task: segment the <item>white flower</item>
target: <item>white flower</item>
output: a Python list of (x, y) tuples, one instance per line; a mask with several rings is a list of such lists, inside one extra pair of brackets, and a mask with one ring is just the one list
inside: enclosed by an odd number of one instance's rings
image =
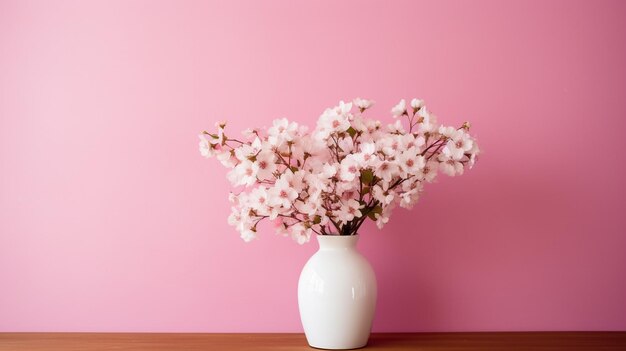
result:
[(215, 154), (214, 150), (211, 144), (205, 139), (204, 135), (200, 134), (198, 136), (200, 140), (199, 145), (199, 150), (202, 156), (208, 158), (214, 156)]
[(232, 203), (234, 205), (238, 205), (239, 203), (239, 197), (238, 195), (231, 192), (230, 191), (228, 199), (230, 203)]
[(410, 104), (412, 108), (414, 111), (415, 112), (424, 106), (424, 101), (416, 98), (415, 98), (413, 99), (412, 99)]
[(217, 134), (210, 134), (211, 138), (209, 141), (210, 143), (215, 145), (218, 144), (223, 144), (225, 139), (224, 129), (226, 125), (226, 121), (219, 121), (221, 122), (216, 122), (215, 125), (218, 129), (218, 130)]
[[(285, 208), (278, 206), (268, 206), (267, 210), (269, 214), (268, 215), (270, 220), (274, 220), (280, 215), (286, 215), (289, 211), (290, 210)], [(269, 203), (269, 198), (268, 201)]]
[(420, 180), (424, 180), (428, 182), (432, 182), (435, 178), (437, 174), (437, 171), (439, 167), (439, 162), (438, 162), (434, 160), (430, 160), (420, 169), (415, 173), (416, 177)]
[(338, 106), (334, 109), (338, 112), (337, 113), (343, 116), (349, 117), (348, 115), (350, 111), (352, 108), (352, 102), (346, 103), (344, 101), (340, 101)]
[(393, 193), (389, 192), (378, 185), (374, 185), (372, 192), (373, 197), (380, 203), (384, 206), (388, 205), (392, 203), (394, 199), (394, 197)]
[(291, 149), (293, 157), (300, 159), (308, 158), (307, 159), (311, 160), (312, 155), (315, 160), (319, 160), (324, 158), (327, 154), (327, 146), (318, 139), (314, 138), (311, 135), (307, 134), (298, 137), (294, 140)]
[(353, 151), (354, 147), (353, 139), (349, 136), (339, 139), (338, 144), (338, 145), (343, 152), (347, 154), (351, 153)]
[(403, 98), (398, 104), (391, 109), (391, 112), (394, 118), (398, 117), (406, 113), (406, 102)]
[(393, 157), (400, 150), (401, 146), (401, 140), (394, 135), (392, 135), (384, 138), (381, 138), (377, 145), (378, 145), (380, 149), (385, 155), (389, 157)]
[(400, 196), (400, 200), (399, 204), (401, 208), (411, 209), (417, 201), (419, 197), (419, 192), (417, 189), (413, 189), (408, 191), (401, 194)]
[(251, 139), (257, 136), (258, 136), (259, 132), (260, 132), (258, 129), (254, 128), (248, 128), (244, 130), (243, 129), (242, 133), (247, 139)]
[(472, 150), (474, 142), (473, 141), (468, 133), (467, 133), (462, 129), (461, 129), (457, 131), (457, 133), (453, 136), (452, 141), (454, 142), (454, 146), (459, 149), (463, 151), (463, 153), (466, 153)]
[(304, 181), (304, 177), (306, 173), (305, 171), (301, 170), (298, 171), (294, 173), (290, 172), (285, 173), (281, 175), (281, 179), (285, 180), (289, 186), (297, 192), (298, 192), (302, 191), (305, 184)]
[(334, 187), (332, 187), (333, 194), (338, 196), (344, 199), (349, 199), (354, 198), (358, 196), (358, 192), (360, 181), (359, 177), (355, 177), (353, 181), (341, 181), (334, 184)]
[(417, 114), (418, 118), (417, 122), (417, 129), (419, 133), (423, 134), (427, 133), (431, 133), (437, 130), (436, 116), (432, 114), (428, 111), (426, 107), (421, 107)]
[(309, 197), (308, 197), (307, 201), (312, 202), (317, 202), (321, 196), (322, 191), (327, 191), (328, 180), (322, 177), (320, 177), (318, 173), (312, 171), (306, 173), (303, 180), (306, 185), (306, 191)]
[(257, 176), (259, 180), (267, 180), (274, 179), (274, 173), (277, 169), (276, 164), (276, 157), (273, 151), (265, 150), (260, 152), (256, 157), (255, 163), (258, 165), (258, 169)]
[[(223, 166), (229, 168), (233, 168), (237, 165), (238, 161), (233, 155), (233, 152), (229, 151), (225, 151), (222, 148), (221, 152), (217, 153), (217, 158)], [(218, 150), (219, 146), (221, 145), (217, 145), (214, 150)]]
[(355, 116), (351, 122), (351, 126), (357, 131), (362, 132), (367, 140), (363, 139), (363, 141), (372, 141), (373, 134), (379, 129), (381, 124), (380, 121), (371, 120), (369, 119), (365, 119), (361, 116)]
[(228, 224), (232, 226), (238, 226), (238, 224), (242, 222), (242, 219), (241, 214), (238, 208), (236, 207), (231, 207), (231, 212), (227, 220)]
[(451, 137), (457, 132), (456, 128), (449, 126), (440, 126), (438, 130), (439, 134), (440, 134), (449, 138), (453, 138)]
[(360, 110), (362, 112), (367, 109), (374, 105), (374, 101), (372, 100), (363, 99), (359, 98), (355, 98), (353, 102)]
[(298, 196), (298, 192), (290, 186), (289, 182), (285, 176), (285, 173), (281, 177), (268, 192), (268, 202), (270, 206), (279, 206), (285, 208), (290, 208), (292, 203)]
[(360, 144), (360, 152), (364, 154), (367, 154), (372, 155), (375, 153), (376, 149), (376, 148), (375, 144), (370, 142), (371, 143), (364, 143)]
[(257, 238), (256, 231), (249, 228), (246, 228), (239, 233), (241, 233), (241, 237), (245, 242), (249, 242)]
[(286, 218), (280, 218), (276, 220), (273, 223), (275, 227), (275, 234), (278, 235), (283, 236), (285, 237), (289, 235), (288, 225), (284, 222)]
[(315, 135), (318, 139), (325, 139), (329, 137), (331, 133), (339, 132), (343, 132), (350, 128), (350, 124), (346, 116), (338, 113), (336, 109), (327, 109), (320, 117), (318, 121), (316, 130)]
[(415, 174), (421, 169), (425, 166), (425, 160), (423, 156), (417, 154), (417, 150), (413, 147), (400, 154), (397, 159), (397, 162), (400, 167), (405, 173), (410, 175)]
[(253, 157), (256, 153), (257, 152), (253, 146), (245, 144), (238, 147), (234, 150), (235, 156), (239, 162), (249, 161), (251, 157)]
[(250, 145), (252, 148), (252, 153), (256, 153), (260, 151), (262, 149), (268, 145), (264, 145), (264, 143), (259, 137), (255, 137)]
[(411, 133), (407, 133), (407, 134), (402, 135), (400, 139), (402, 144), (403, 148), (408, 149), (415, 147), (418, 151), (425, 143), (425, 139), (424, 137), (420, 135), (416, 137), (416, 136)]
[(469, 151), (471, 156), (470, 157), (468, 164), (469, 168), (471, 169), (474, 165), (477, 157), (480, 153), (480, 150), (476, 142), (473, 142), (473, 145), (471, 150)]
[(398, 170), (396, 164), (392, 162), (388, 161), (382, 161), (379, 166), (375, 169), (375, 172), (374, 172), (376, 176), (382, 179), (386, 182), (391, 182), (391, 180), (395, 177)]
[(301, 245), (309, 241), (312, 233), (312, 231), (310, 228), (306, 228), (303, 223), (297, 223), (292, 226), (291, 226), (290, 230), (292, 238), (299, 244)]
[(418, 200), (423, 187), (423, 183), (419, 180), (415, 178), (410, 179), (412, 180), (407, 181), (402, 184), (402, 188), (403, 192), (400, 195), (400, 199), (399, 203), (401, 208), (402, 207), (407, 209), (411, 209)]
[(319, 196), (313, 196), (313, 201), (310, 200), (312, 199), (307, 199), (307, 201), (296, 201), (294, 205), (295, 208), (300, 212), (310, 217), (311, 219), (317, 212), (318, 208), (320, 205), (320, 200)]
[(356, 154), (362, 162), (363, 163), (362, 168), (364, 168), (372, 164), (372, 163), (376, 158), (375, 153), (376, 149), (376, 145), (373, 143), (363, 143), (361, 144), (360, 145), (360, 153)]
[(389, 216), (385, 216), (378, 214), (377, 214), (374, 216), (378, 219), (376, 219), (376, 224), (378, 228), (378, 229), (382, 229), (387, 222), (388, 224), (389, 218)]
[(449, 140), (441, 151), (450, 157), (456, 160), (460, 160), (463, 157), (464, 153), (462, 149), (457, 148), (452, 140)]
[(319, 174), (320, 177), (327, 179), (332, 177), (336, 175), (337, 171), (337, 166), (326, 163), (325, 163), (320, 173)]
[(241, 237), (244, 241), (248, 242), (256, 238), (256, 230), (249, 216), (249, 209), (246, 207), (237, 208), (239, 207), (232, 207), (230, 216), (228, 218), (228, 223), (233, 226), (235, 226), (236, 230), (240, 232)]
[(270, 209), (269, 210), (267, 188), (263, 187), (260, 187), (253, 189), (248, 200), (249, 200), (250, 207), (256, 211), (258, 215), (269, 215)]
[(394, 204), (393, 202), (388, 205), (383, 207), (382, 213), (378, 214), (375, 215), (376, 220), (376, 224), (379, 229), (382, 229), (386, 223), (388, 223), (390, 217), (392, 213), (393, 208), (395, 207), (395, 202)]
[(296, 132), (298, 128), (298, 124), (294, 122), (290, 122), (285, 118), (280, 118), (282, 119), (277, 119), (273, 121), (273, 125), (268, 130), (268, 136), (280, 136), (285, 138), (290, 141), (292, 140), (292, 135)]
[(446, 137), (450, 138), (441, 152), (456, 160), (461, 160), (465, 154), (470, 152), (473, 148), (474, 143), (469, 135), (462, 129), (455, 129), (451, 127), (440, 127), (440, 133)]
[(290, 122), (285, 118), (280, 119), (273, 120), (273, 126), (268, 129), (268, 142), (273, 146), (279, 146), (285, 141), (292, 141), (298, 128), (298, 124), (294, 122)]
[(350, 221), (357, 217), (357, 218), (363, 216), (360, 210), (361, 204), (357, 201), (353, 199), (341, 202), (341, 207), (337, 210), (333, 212), (333, 214), (339, 223), (345, 224)]
[(355, 179), (360, 171), (359, 163), (358, 162), (353, 155), (349, 155), (343, 159), (340, 165), (340, 169), (339, 174), (340, 179), (344, 181), (351, 181)]
[(388, 129), (390, 133), (395, 134), (404, 134), (405, 132), (404, 128), (401, 121), (400, 120), (396, 120), (395, 123), (391, 124), (388, 125)]
[(258, 170), (258, 165), (254, 163), (249, 160), (245, 159), (234, 168), (228, 175), (230, 182), (235, 186), (243, 185), (250, 186), (256, 182), (256, 177)]
[(439, 167), (442, 172), (449, 176), (462, 175), (464, 170), (463, 165), (459, 160), (446, 153), (441, 153), (438, 158), (439, 162), (440, 160)]

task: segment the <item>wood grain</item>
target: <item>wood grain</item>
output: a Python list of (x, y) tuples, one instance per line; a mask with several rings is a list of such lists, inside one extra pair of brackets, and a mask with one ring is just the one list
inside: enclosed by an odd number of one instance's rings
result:
[[(225, 351), (248, 350), (277, 350), (313, 350), (307, 344), (303, 334), (206, 334), (184, 333), (0, 333), (0, 351), (54, 351), (58, 350), (69, 351), (116, 350), (114, 351), (147, 350), (161, 351), (166, 350), (220, 350)], [(392, 333), (372, 334), (367, 350), (475, 351), (494, 350), (592, 350), (596, 351), (617, 350), (626, 350), (626, 332), (499, 332), (497, 333)]]

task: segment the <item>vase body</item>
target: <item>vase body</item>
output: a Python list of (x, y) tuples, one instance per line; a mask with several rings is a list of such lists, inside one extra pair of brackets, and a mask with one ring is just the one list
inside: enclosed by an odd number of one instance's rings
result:
[(355, 248), (360, 236), (316, 235), (320, 248), (308, 261), (301, 272), (298, 288), (298, 300), (301, 319), (307, 340), (310, 346), (323, 349), (351, 349), (363, 347), (367, 344), (375, 311), (377, 292), (377, 285), (374, 272), (370, 264)]

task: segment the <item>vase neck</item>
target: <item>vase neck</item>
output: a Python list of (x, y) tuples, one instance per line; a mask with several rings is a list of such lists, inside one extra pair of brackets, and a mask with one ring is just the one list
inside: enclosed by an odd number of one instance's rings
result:
[(318, 242), (321, 250), (351, 249), (355, 248), (359, 238), (359, 235), (348, 235), (344, 236), (340, 235), (317, 235)]

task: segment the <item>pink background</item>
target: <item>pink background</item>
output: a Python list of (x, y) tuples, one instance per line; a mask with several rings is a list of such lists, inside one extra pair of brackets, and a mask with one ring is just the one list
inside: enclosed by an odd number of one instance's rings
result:
[(401, 98), (422, 97), (443, 122), (457, 125), (469, 119), (484, 151), (476, 167), (462, 177), (433, 183), (413, 212), (398, 209), (390, 225), (380, 232), (370, 225), (362, 233), (360, 248), (374, 266), (379, 279), (379, 300), (374, 331), (626, 330), (626, 299), (625, 143), (626, 117), (626, 2), (620, 1), (505, 1), (369, 2), (38, 1), (0, 1), (0, 331), (163, 331), (240, 332), (301, 331), (296, 298), (298, 273), (318, 244), (300, 246), (265, 229), (258, 241), (246, 245), (226, 222), (228, 212), (226, 171), (214, 160), (204, 160), (197, 152), (197, 133), (226, 118), (234, 135), (246, 127), (269, 125), (272, 119), (283, 116), (311, 126), (325, 107), (359, 96), (378, 101), (370, 116), (390, 121), (388, 110)]

